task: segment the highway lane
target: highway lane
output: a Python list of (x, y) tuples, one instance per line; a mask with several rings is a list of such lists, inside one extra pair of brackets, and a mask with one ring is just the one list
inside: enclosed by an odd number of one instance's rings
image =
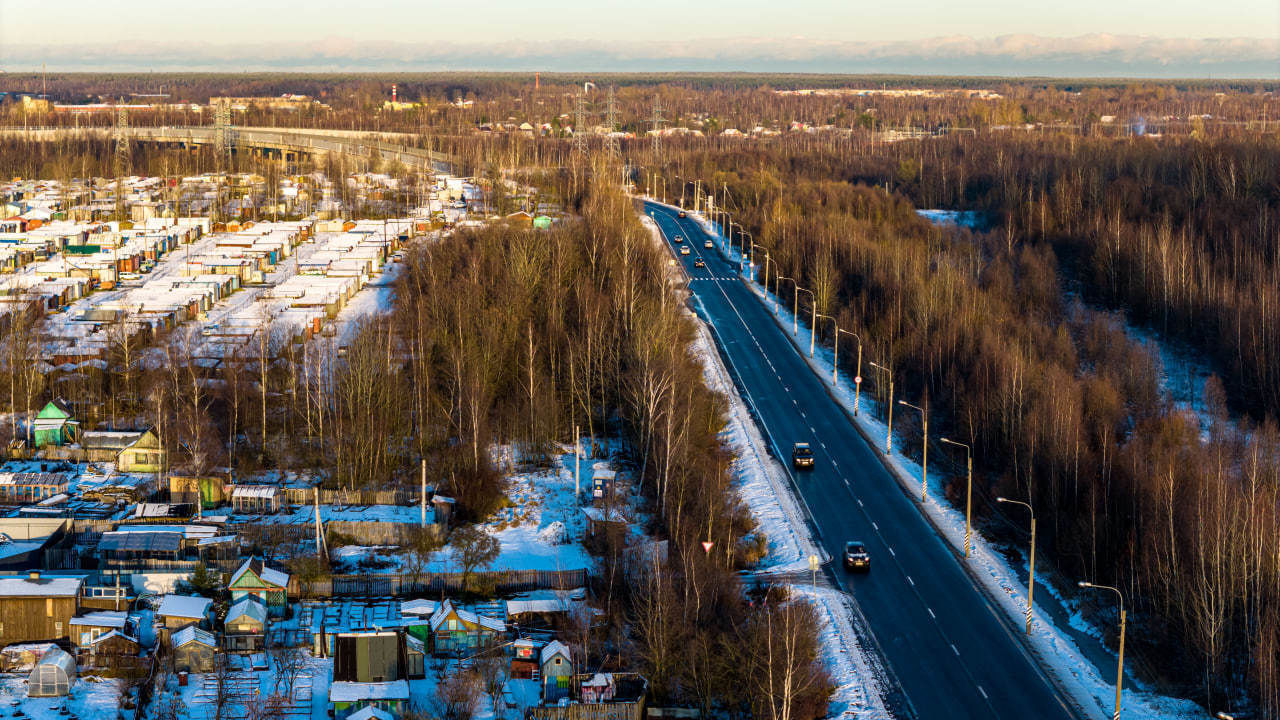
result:
[[(689, 286), (700, 315), (714, 326), (723, 351), (785, 464), (793, 442), (811, 442), (816, 458), (815, 470), (792, 473), (821, 533), (820, 541), (834, 560), (839, 558), (846, 540), (864, 540), (874, 560), (871, 573), (847, 576), (838, 568), (835, 577), (855, 597), (916, 715), (922, 720), (976, 718), (1067, 720), (1077, 717), (1015, 637), (1015, 631), (971, 581), (959, 564), (962, 560), (939, 537), (861, 437), (754, 293), (736, 275), (736, 267), (715, 250), (702, 247), (708, 236), (692, 218), (682, 219), (664, 206), (646, 204), (668, 241), (681, 234), (692, 249), (690, 256), (678, 256), (691, 278)], [(707, 267), (693, 267), (700, 256)]]

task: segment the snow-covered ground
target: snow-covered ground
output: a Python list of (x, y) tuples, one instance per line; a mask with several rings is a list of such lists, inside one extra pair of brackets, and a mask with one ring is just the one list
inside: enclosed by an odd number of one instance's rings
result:
[[(729, 414), (725, 437), (735, 456), (734, 472), (739, 496), (748, 507), (768, 540), (769, 551), (759, 568), (762, 573), (792, 572), (807, 569), (809, 556), (817, 555), (825, 561), (828, 557), (813, 539), (800, 504), (784, 468), (773, 455), (735, 386), (715, 346), (709, 327), (695, 317), (699, 329), (693, 345), (693, 353), (703, 362), (705, 380), (710, 388), (725, 395), (729, 402)], [(830, 588), (793, 584), (788, 586), (793, 595), (810, 601), (818, 611), (821, 621), (820, 643), (823, 659), (836, 685), (829, 707), (829, 717), (850, 718), (889, 718), (876, 664), (855, 631), (857, 614), (851, 596)], [(650, 218), (641, 219), (659, 241), (658, 229)]]
[(935, 224), (942, 225), (958, 226), (973, 229), (980, 229), (985, 225), (986, 221), (982, 213), (975, 211), (962, 211), (938, 209), (917, 209), (917, 214)]
[[(35, 720), (50, 720), (63, 717), (84, 720), (116, 717), (120, 702), (118, 684), (116, 680), (89, 675), (76, 678), (68, 697), (27, 697), (27, 674), (0, 675), (0, 711), (7, 716), (20, 717), (18, 711)], [(70, 712), (64, 715), (61, 711), (64, 707)]]
[[(1042, 609), (1037, 608), (1028, 645), (1040, 663), (1083, 709), (1096, 717), (1111, 715), (1114, 703), (1114, 670), (1105, 674), (1084, 656), (1063, 629), (1057, 627)], [(1017, 623), (1025, 622), (1026, 590), (1017, 571), (975, 530), (969, 568), (987, 593)], [(1127, 716), (1153, 720), (1174, 720), (1203, 716), (1204, 710), (1192, 702), (1163, 696), (1134, 687), (1127, 674), (1122, 706)], [(929, 486), (929, 502), (920, 506), (944, 538), (958, 551), (963, 552), (965, 523), (962, 509), (952, 507), (945, 497), (943, 483), (935, 480)], [(786, 330), (797, 352), (823, 380), (829, 383), (832, 373), (832, 349), (820, 346), (812, 359), (807, 356), (808, 335), (802, 318), (802, 331), (795, 337), (790, 332), (794, 318), (782, 305), (775, 312), (776, 322)], [(876, 418), (876, 404), (871, 393), (864, 393), (860, 399), (861, 412), (854, 423), (877, 453), (883, 453), (886, 425)], [(923, 473), (920, 465), (895, 452), (887, 460), (895, 476), (911, 494), (918, 496), (922, 493)], [(854, 401), (851, 373), (843, 373), (839, 386), (830, 388), (832, 395), (851, 415)], [(762, 302), (769, 302), (762, 289), (751, 280), (751, 270), (744, 267), (743, 276)], [(718, 228), (698, 214), (688, 213), (699, 221), (708, 232), (717, 233)], [(739, 261), (739, 253), (732, 249), (729, 259)]]

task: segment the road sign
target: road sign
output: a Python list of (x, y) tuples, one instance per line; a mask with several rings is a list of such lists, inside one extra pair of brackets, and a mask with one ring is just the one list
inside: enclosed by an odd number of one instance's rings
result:
[(856, 376), (854, 379), (855, 384), (859, 384), (863, 381), (862, 380), (861, 376)]
[(808, 558), (809, 566), (811, 570), (815, 571), (819, 568), (820, 564), (820, 558), (816, 555), (810, 555)]
[(709, 541), (705, 541), (701, 543), (703, 548), (704, 548), (704, 552), (709, 553), (714, 544), (713, 542)]

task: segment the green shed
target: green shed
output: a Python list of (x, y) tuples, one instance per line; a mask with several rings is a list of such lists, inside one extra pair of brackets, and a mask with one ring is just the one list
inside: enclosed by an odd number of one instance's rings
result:
[(75, 441), (78, 434), (79, 423), (72, 418), (70, 411), (61, 399), (54, 399), (38, 412), (36, 419), (31, 423), (32, 440), (35, 447), (39, 448), (52, 445), (57, 446), (65, 445)]

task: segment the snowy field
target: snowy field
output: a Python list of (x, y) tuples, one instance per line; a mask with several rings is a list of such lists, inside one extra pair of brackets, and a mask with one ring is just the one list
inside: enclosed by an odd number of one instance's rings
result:
[[(1040, 663), (1081, 707), (1095, 717), (1111, 716), (1116, 686), (1106, 678), (1114, 678), (1114, 667), (1102, 671), (1088, 660), (1062, 628), (1057, 627), (1043, 610), (1037, 606), (1029, 647)], [(986, 592), (1015, 623), (1024, 623), (1026, 608), (1026, 588), (1018, 573), (999, 552), (975, 531), (969, 570)], [(1123, 702), (1125, 716), (1152, 720), (1176, 720), (1204, 716), (1204, 710), (1193, 702), (1162, 696), (1144, 690), (1127, 674)], [(952, 507), (945, 497), (943, 483), (934, 481), (929, 488), (929, 501), (922, 506), (931, 522), (958, 552), (964, 552), (964, 517), (962, 509)], [(828, 382), (832, 374), (832, 356), (830, 348), (820, 346), (814, 358), (807, 358), (808, 335), (804, 331), (793, 337), (790, 332), (794, 316), (780, 306), (774, 316), (779, 325), (786, 330), (796, 351), (822, 379)], [(866, 392), (860, 399), (862, 411), (854, 424), (878, 453), (883, 453), (886, 425), (872, 416), (877, 414), (874, 399)], [(893, 454), (887, 460), (896, 478), (911, 495), (920, 496), (922, 489), (922, 470), (919, 464), (899, 454)], [(841, 385), (830, 389), (833, 396), (851, 416), (854, 401), (854, 391), (849, 374), (841, 374)], [(762, 302), (769, 302), (762, 289), (751, 280), (751, 269), (744, 267), (743, 276)], [(717, 229), (703, 217), (691, 213), (709, 233), (717, 233)], [(738, 252), (732, 251), (731, 260), (738, 261)], [(1036, 587), (1043, 590), (1047, 587), (1038, 582)], [(1076, 613), (1076, 622), (1085, 625)]]

